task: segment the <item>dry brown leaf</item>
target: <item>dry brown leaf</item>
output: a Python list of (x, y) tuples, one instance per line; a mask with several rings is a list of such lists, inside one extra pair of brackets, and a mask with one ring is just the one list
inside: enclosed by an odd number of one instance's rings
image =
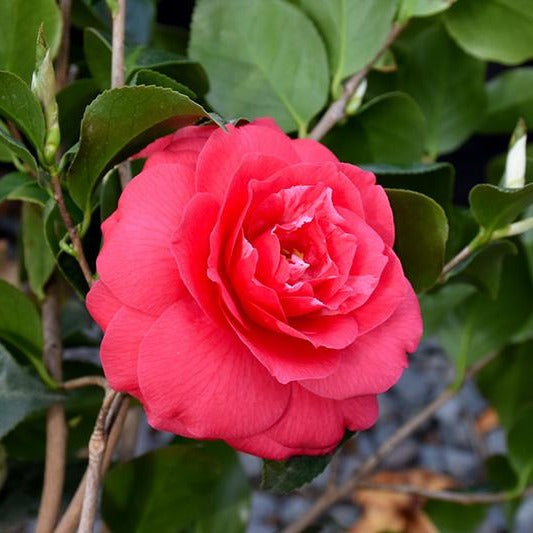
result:
[(492, 408), (488, 406), (477, 418), (475, 424), (476, 430), (482, 435), (487, 433), (495, 429), (500, 425), (500, 421), (497, 412)]
[[(389, 531), (411, 533), (439, 533), (422, 509), (426, 500), (415, 495), (405, 494), (367, 489), (361, 489), (356, 492), (353, 500), (363, 508), (363, 514), (360, 520), (350, 529), (350, 533), (380, 533), (384, 531)], [(422, 469), (414, 469), (400, 472), (392, 471), (381, 471), (367, 480), (382, 485), (408, 485), (436, 491), (451, 488), (454, 484), (454, 480), (448, 476)]]
[(18, 267), (16, 261), (9, 259), (8, 254), (8, 242), (4, 239), (0, 239), (0, 279), (7, 281), (12, 284), (17, 285), (18, 283)]

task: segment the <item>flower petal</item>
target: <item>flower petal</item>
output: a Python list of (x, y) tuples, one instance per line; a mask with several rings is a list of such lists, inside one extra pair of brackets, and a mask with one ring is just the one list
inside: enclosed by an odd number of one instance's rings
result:
[(220, 328), (207, 318), (192, 299), (186, 298), (169, 307), (156, 322), (145, 337), (140, 348), (138, 368), (141, 389), (150, 417), (150, 423), (156, 428), (168, 431), (178, 430), (175, 420), (197, 438), (231, 438), (248, 436), (265, 430), (277, 421), (285, 410), (290, 394), (289, 387), (285, 387), (272, 378), (231, 331)]
[(122, 304), (109, 290), (102, 281), (98, 280), (92, 286), (86, 297), (86, 305), (89, 312), (98, 325), (105, 331), (109, 323), (118, 310), (121, 308)]
[(377, 396), (373, 395), (367, 396), (359, 396), (337, 402), (342, 412), (344, 419), (344, 423), (350, 431), (360, 431), (368, 429), (376, 423), (379, 415), (379, 406)]
[(312, 139), (297, 139), (293, 140), (292, 144), (302, 162), (307, 163), (339, 162), (338, 161), (337, 157), (327, 148), (322, 144)]

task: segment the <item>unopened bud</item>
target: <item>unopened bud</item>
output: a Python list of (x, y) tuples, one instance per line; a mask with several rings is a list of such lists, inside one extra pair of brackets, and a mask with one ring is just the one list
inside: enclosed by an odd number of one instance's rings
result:
[(525, 121), (520, 117), (512, 135), (506, 161), (505, 171), (503, 181), (503, 186), (507, 188), (521, 188), (525, 186), (526, 163), (526, 152), (527, 130)]
[(349, 100), (346, 106), (345, 111), (346, 115), (350, 116), (355, 114), (361, 105), (364, 96), (367, 88), (367, 81), (365, 77), (362, 81), (357, 88), (355, 92)]

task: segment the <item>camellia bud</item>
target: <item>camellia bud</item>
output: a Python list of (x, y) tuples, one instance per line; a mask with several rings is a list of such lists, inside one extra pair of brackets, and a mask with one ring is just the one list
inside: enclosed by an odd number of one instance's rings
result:
[(36, 66), (32, 76), (32, 90), (40, 101), (44, 111), (46, 126), (46, 135), (43, 153), (44, 162), (49, 165), (53, 164), (60, 145), (60, 133), (58, 117), (58, 108), (55, 96), (56, 88), (56, 83), (51, 54), (45, 39), (42, 25), (38, 32), (36, 51)]
[(349, 116), (354, 115), (361, 105), (363, 98), (367, 88), (367, 82), (366, 77), (360, 84), (348, 102), (345, 109), (345, 113)]
[(504, 176), (503, 179), (503, 186), (507, 188), (522, 188), (525, 184), (526, 162), (526, 152), (527, 128), (524, 120), (520, 117), (512, 135), (507, 156)]

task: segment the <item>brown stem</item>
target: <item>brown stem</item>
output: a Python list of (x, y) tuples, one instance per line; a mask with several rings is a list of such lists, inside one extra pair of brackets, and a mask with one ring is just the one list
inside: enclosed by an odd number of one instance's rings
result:
[(57, 203), (60, 215), (65, 225), (69, 235), (79, 264), (87, 284), (91, 287), (94, 282), (93, 276), (84, 253), (82, 242), (66, 206), (58, 174), (53, 174), (51, 178), (51, 183), (55, 199)]
[[(454, 389), (446, 389), (420, 412), (404, 424), (392, 435), (371, 455), (357, 472), (347, 481), (339, 487), (329, 487), (322, 496), (318, 498), (310, 509), (295, 522), (284, 529), (282, 533), (299, 533), (309, 526), (334, 503), (350, 495), (358, 486), (360, 482), (380, 464), (383, 459), (395, 449), (397, 445), (416, 430), (442, 406), (458, 392), (459, 388)], [(466, 374), (465, 379), (470, 379), (493, 359), (497, 354), (492, 352), (472, 366)]]
[[(56, 403), (47, 410), (46, 417), (46, 450), (43, 488), (36, 526), (36, 533), (48, 533), (52, 532), (57, 522), (60, 510), (64, 484), (66, 457), (67, 429), (64, 408), (62, 403)], [(44, 347), (43, 356), (44, 362), (52, 377), (58, 381), (62, 381), (62, 351), (57, 289), (56, 282), (52, 280), (47, 289), (42, 308)]]
[(363, 69), (352, 76), (344, 85), (343, 93), (340, 98), (332, 103), (310, 133), (309, 137), (316, 140), (322, 139), (326, 134), (330, 130), (340, 121), (346, 117), (345, 109), (349, 101), (361, 83), (366, 77), (372, 68), (384, 53), (396, 39), (405, 27), (405, 24), (395, 24), (392, 27), (384, 43), (377, 53)]
[(56, 73), (56, 87), (58, 91), (66, 85), (68, 80), (69, 61), (70, 41), (70, 24), (72, 0), (60, 0), (60, 7), (62, 15), (63, 29), (62, 34), (62, 38), (58, 54), (56, 61), (56, 65), (55, 69)]
[[(87, 478), (87, 469), (70, 503), (54, 533), (72, 533), (76, 530), (80, 520), (85, 491), (85, 485)], [(125, 397), (121, 405), (115, 420), (110, 430), (102, 463), (101, 476), (103, 477), (107, 471), (111, 463), (113, 452), (118, 442), (129, 408), (129, 398)]]
[(107, 390), (109, 386), (106, 380), (103, 376), (99, 376), (83, 376), (82, 377), (69, 380), (63, 383), (62, 386), (65, 390), (72, 390), (89, 386), (97, 386)]

